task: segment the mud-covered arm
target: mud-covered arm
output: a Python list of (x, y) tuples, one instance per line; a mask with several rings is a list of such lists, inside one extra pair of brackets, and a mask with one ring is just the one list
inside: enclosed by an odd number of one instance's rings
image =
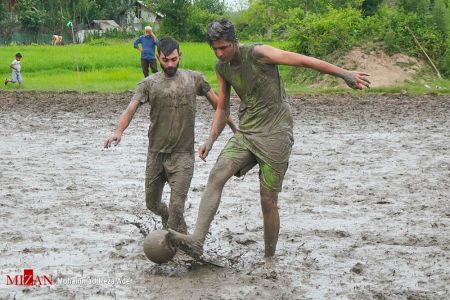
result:
[(115, 146), (120, 143), (123, 133), (125, 130), (129, 125), (135, 113), (140, 105), (140, 101), (132, 100), (125, 111), (124, 112), (119, 119), (118, 125), (116, 129), (112, 135), (108, 138), (106, 140), (104, 143), (104, 148), (109, 148), (113, 143)]
[(230, 95), (231, 87), (229, 83), (225, 81), (223, 77), (216, 71), (217, 78), (219, 91), (217, 99), (217, 106), (214, 115), (210, 132), (208, 139), (199, 149), (199, 157), (204, 161), (212, 147), (214, 143), (217, 139), (220, 134), (223, 130), (228, 118), (230, 109)]
[[(213, 107), (215, 111), (217, 107), (218, 97), (211, 88), (206, 95), (205, 95), (212, 107)], [(233, 132), (235, 134), (238, 129), (238, 128), (236, 124), (230, 115), (228, 113), (228, 116), (226, 122), (227, 124)]]
[(292, 52), (282, 50), (266, 45), (256, 45), (253, 50), (253, 55), (259, 62), (269, 64), (278, 64), (309, 68), (324, 73), (336, 76), (342, 78), (348, 86), (354, 89), (361, 89), (364, 87), (370, 87), (370, 81), (365, 77), (370, 75), (368, 73), (357, 71), (349, 71), (324, 61), (316, 58), (307, 56)]

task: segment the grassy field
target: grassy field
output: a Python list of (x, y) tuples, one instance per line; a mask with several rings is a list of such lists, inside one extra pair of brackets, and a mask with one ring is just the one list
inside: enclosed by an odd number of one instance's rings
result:
[[(134, 89), (136, 85), (143, 77), (140, 67), (139, 54), (132, 46), (132, 41), (115, 43), (100, 41), (93, 44), (68, 45), (64, 46), (34, 45), (14, 45), (0, 48), (0, 75), (2, 79), (11, 77), (9, 66), (16, 52), (21, 52), (23, 56), (22, 61), (22, 72), (25, 90), (52, 91), (73, 91), (86, 92), (90, 91), (107, 92), (120, 92)], [(181, 68), (195, 70), (204, 74), (206, 79), (212, 84), (213, 88), (217, 89), (217, 84), (214, 71), (215, 57), (209, 46), (205, 43), (182, 43), (180, 47), (182, 52)], [(280, 70), (285, 81), (287, 90), (291, 94), (348, 92), (348, 89), (328, 87), (319, 89), (312, 89), (303, 82), (291, 79), (289, 67), (280, 66)], [(450, 80), (432, 81), (428, 86), (410, 84), (403, 86), (371, 90), (373, 92), (400, 92), (405, 91), (417, 93), (428, 92), (450, 92)], [(11, 90), (16, 89), (18, 85), (1, 85), (1, 89)], [(280, 43), (272, 43), (272, 45), (283, 48), (286, 44)]]

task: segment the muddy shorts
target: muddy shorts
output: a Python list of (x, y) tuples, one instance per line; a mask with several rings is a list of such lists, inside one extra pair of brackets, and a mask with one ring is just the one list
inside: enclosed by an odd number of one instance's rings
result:
[(183, 152), (177, 153), (166, 153), (148, 152), (145, 178), (145, 186), (147, 192), (156, 191), (162, 191), (163, 188), (166, 182), (168, 182), (172, 193), (174, 192), (180, 195), (187, 195), (189, 190), (193, 174), (195, 158), (194, 157), (194, 153), (187, 153)]
[[(271, 149), (264, 149), (258, 148), (247, 139), (240, 133), (237, 132), (226, 144), (219, 157), (224, 157), (233, 161), (238, 166), (242, 166), (234, 175), (238, 177), (243, 176), (257, 164), (259, 165), (260, 169), (259, 173), (260, 183), (262, 186), (271, 191), (281, 192), (282, 184), (288, 165), (288, 160), (292, 146), (291, 140), (287, 139), (287, 144), (283, 146), (281, 151), (270, 151)], [(281, 160), (279, 163), (267, 157), (271, 153), (275, 159)]]

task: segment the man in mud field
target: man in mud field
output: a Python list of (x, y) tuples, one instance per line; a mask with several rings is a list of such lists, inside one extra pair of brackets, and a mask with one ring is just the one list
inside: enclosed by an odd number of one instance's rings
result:
[(227, 20), (222, 20), (211, 23), (208, 28), (208, 41), (217, 58), (216, 71), (219, 89), (219, 100), (208, 140), (200, 147), (199, 156), (204, 160), (213, 144), (223, 129), (229, 110), (230, 91), (232, 86), (241, 100), (239, 111), (239, 130), (226, 144), (210, 173), (207, 185), (201, 200), (195, 229), (192, 235), (184, 235), (169, 229), (171, 242), (195, 259), (203, 254), (204, 241), (220, 202), (223, 188), (228, 179), (233, 175), (240, 176), (257, 164), (259, 165), (260, 193), (263, 216), (265, 249), (265, 258), (274, 256), (278, 239), (280, 223), (277, 202), (283, 179), (288, 166), (288, 162), (293, 142), (293, 121), (290, 107), (286, 101), (285, 91), (278, 69), (278, 65), (286, 65), (309, 68), (342, 78), (350, 88), (361, 89), (370, 85), (365, 73), (348, 71), (318, 59), (260, 44), (242, 45), (238, 43), (233, 24)]
[[(119, 143), (123, 133), (130, 123), (139, 106), (148, 102), (150, 106), (150, 125), (148, 133), (149, 140), (145, 179), (145, 199), (147, 208), (162, 218), (163, 226), (175, 229), (180, 232), (186, 233), (186, 226), (184, 218), (184, 205), (191, 181), (194, 167), (194, 135), (196, 95), (204, 95), (215, 108), (218, 100), (216, 95), (200, 73), (188, 70), (177, 70), (181, 56), (178, 42), (169, 36), (160, 40), (157, 58), (163, 71), (155, 74), (139, 82), (131, 101), (126, 110), (120, 118), (118, 126), (114, 133), (104, 143), (104, 147), (108, 148)], [(171, 189), (170, 202), (168, 206), (161, 201), (163, 189), (167, 181)], [(233, 131), (237, 130), (231, 119), (227, 120)]]

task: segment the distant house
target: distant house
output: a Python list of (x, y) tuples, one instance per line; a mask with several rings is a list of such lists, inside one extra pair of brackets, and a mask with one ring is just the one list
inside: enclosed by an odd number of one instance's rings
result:
[(121, 29), (121, 27), (113, 20), (93, 20), (90, 27), (93, 29), (83, 30), (78, 30), (76, 33), (76, 42), (79, 43), (83, 43), (88, 35), (101, 36), (108, 30)]
[(104, 31), (116, 29), (120, 29), (121, 27), (113, 20), (93, 20), (92, 23), (92, 29), (97, 30), (102, 30)]
[(121, 13), (119, 15), (117, 19), (118, 23), (124, 28), (133, 29), (131, 30), (140, 31), (141, 29), (141, 24), (142, 22), (154, 24), (154, 27), (158, 28), (159, 23), (163, 16), (160, 13), (152, 11), (150, 8), (141, 1), (136, 1), (132, 3), (133, 4)]

